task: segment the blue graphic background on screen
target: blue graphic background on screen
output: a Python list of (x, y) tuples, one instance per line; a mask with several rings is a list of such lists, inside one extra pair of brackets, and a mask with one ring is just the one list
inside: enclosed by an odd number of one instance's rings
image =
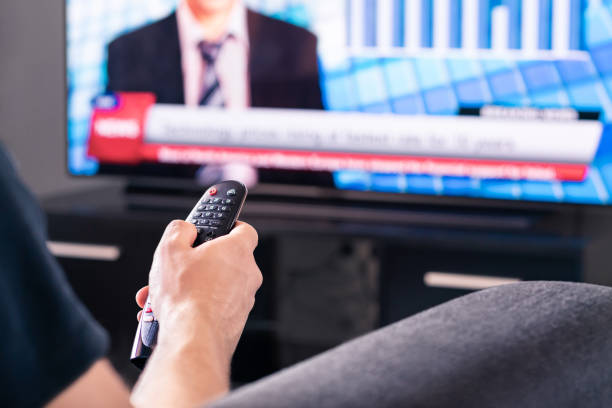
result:
[[(452, 56), (397, 52), (377, 55), (378, 27), (377, 5), (381, 0), (362, 0), (367, 10), (360, 25), (363, 29), (361, 46), (368, 46), (368, 54), (353, 53), (350, 40), (353, 36), (349, 10), (350, 0), (331, 2), (327, 0), (246, 0), (250, 8), (330, 36), (325, 19), (346, 20), (347, 50), (335, 49), (328, 55), (320, 48), (321, 81), (325, 107), (330, 110), (376, 113), (454, 115), (460, 107), (494, 103), (519, 106), (564, 107), (600, 111), (603, 123), (612, 123), (612, 0), (570, 0), (571, 12), (569, 31), (571, 52), (581, 52), (582, 58), (495, 58), (493, 54), (461, 56), (463, 44), (461, 21), (464, 0), (447, 0), (450, 8), (449, 44), (454, 50)], [(178, 0), (67, 0), (68, 158), (69, 171), (74, 174), (95, 174), (98, 164), (86, 156), (91, 99), (104, 90), (106, 71), (105, 45), (116, 36), (167, 15), (176, 7)], [(595, 160), (590, 167), (587, 179), (582, 183), (484, 180), (468, 180), (422, 175), (369, 175), (363, 172), (337, 172), (334, 176), (338, 187), (425, 194), (455, 194), (483, 197), (571, 202), (608, 203), (612, 189), (612, 135), (607, 127)], [(479, 47), (486, 50), (492, 46), (491, 10), (496, 7), (507, 7), (509, 20), (508, 49), (519, 54), (523, 46), (521, 12), (523, 0), (478, 0), (477, 40)], [(433, 47), (433, 17), (436, 0), (390, 0), (393, 12), (389, 22), (392, 45), (399, 50), (405, 46), (409, 29), (403, 17), (408, 14), (408, 1), (421, 1), (421, 48)], [(532, 0), (538, 2), (537, 47), (543, 52), (552, 52), (554, 0)], [(344, 14), (330, 17), (331, 4), (345, 4)]]

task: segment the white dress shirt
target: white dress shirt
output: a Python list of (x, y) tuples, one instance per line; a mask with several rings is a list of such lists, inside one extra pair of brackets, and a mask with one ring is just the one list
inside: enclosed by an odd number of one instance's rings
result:
[[(243, 2), (239, 1), (231, 12), (227, 30), (227, 38), (224, 42), (215, 63), (215, 67), (226, 109), (244, 109), (249, 106), (250, 98), (248, 67), (249, 45), (247, 22), (247, 12)], [(205, 69), (210, 69), (204, 61), (198, 46), (200, 42), (207, 39), (206, 29), (196, 20), (187, 2), (183, 0), (179, 5), (176, 13), (177, 17), (184, 88), (185, 105), (197, 107), (202, 96)]]

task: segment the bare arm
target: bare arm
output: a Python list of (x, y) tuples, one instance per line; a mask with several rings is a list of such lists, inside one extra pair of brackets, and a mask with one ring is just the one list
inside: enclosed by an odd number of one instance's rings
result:
[(87, 407), (95, 408), (116, 407), (130, 407), (128, 390), (108, 360), (102, 359), (93, 365), (78, 379), (47, 405), (48, 408)]
[[(227, 235), (193, 248), (191, 246), (196, 236), (195, 226), (182, 221), (174, 221), (166, 230), (156, 252), (150, 274), (150, 284), (152, 307), (160, 324), (157, 346), (137, 384), (133, 391), (131, 401), (136, 407), (191, 407), (211, 401), (227, 393), (229, 386), (229, 375), (231, 358), (254, 303), (254, 296), (262, 281), (262, 277), (253, 257), (253, 251), (257, 244), (257, 232), (248, 224), (240, 223)], [(137, 300), (141, 307), (147, 294), (146, 289), (138, 293)]]

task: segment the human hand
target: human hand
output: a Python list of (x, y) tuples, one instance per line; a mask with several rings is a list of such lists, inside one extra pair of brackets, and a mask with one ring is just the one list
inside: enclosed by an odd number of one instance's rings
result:
[(197, 231), (192, 224), (177, 220), (169, 224), (156, 250), (149, 277), (150, 286), (141, 289), (136, 296), (138, 305), (142, 308), (150, 291), (152, 308), (160, 325), (158, 336), (158, 344), (167, 341), (175, 341), (176, 336), (187, 336), (192, 339), (200, 332), (207, 332), (204, 337), (221, 355), (223, 360), (228, 364), (236, 347), (250, 311), (254, 304), (254, 296), (262, 281), (262, 275), (254, 260), (253, 253), (258, 241), (257, 233), (249, 224), (238, 222), (235, 227), (229, 234), (203, 244), (195, 248), (191, 247), (196, 237)]
[(244, 327), (248, 315), (254, 304), (254, 296), (262, 281), (262, 275), (254, 260), (253, 251), (257, 244), (257, 233), (249, 224), (239, 222), (229, 234), (192, 248), (197, 232), (192, 224), (182, 221), (173, 221), (167, 228), (156, 250), (149, 277), (150, 286), (140, 290), (137, 295), (137, 303), (142, 307), (149, 293), (151, 297), (151, 306), (160, 324), (156, 348), (132, 392), (131, 401), (135, 407), (190, 407), (207, 402), (228, 392), (230, 361)]

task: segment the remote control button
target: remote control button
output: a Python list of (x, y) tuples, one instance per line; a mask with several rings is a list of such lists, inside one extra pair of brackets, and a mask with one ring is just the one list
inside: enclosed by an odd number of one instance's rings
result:
[(197, 209), (199, 211), (203, 211), (205, 210), (205, 206), (201, 205), (203, 206), (198, 206)]
[(217, 194), (217, 189), (214, 187), (213, 187), (209, 189), (208, 192), (209, 195), (213, 196)]
[(222, 225), (222, 221), (218, 220), (210, 220), (209, 225), (214, 226), (218, 226)]
[(218, 206), (214, 205), (210, 205), (206, 207), (206, 210), (211, 211), (216, 211), (218, 208)]
[(146, 322), (153, 322), (154, 318), (152, 315), (146, 315), (144, 316), (143, 317), (143, 321)]
[(213, 203), (214, 199), (210, 198), (208, 199), (206, 199), (205, 202), (206, 203), (210, 204)]
[(213, 203), (216, 204), (220, 204), (223, 200), (220, 198), (215, 198), (214, 200), (213, 198)]
[(215, 218), (220, 219), (225, 218), (225, 214), (223, 213), (216, 213), (214, 217)]
[(231, 208), (230, 206), (222, 206), (221, 208), (220, 206), (220, 211), (227, 212), (228, 212), (232, 209)]
[(145, 309), (144, 313), (152, 313), (152, 309), (149, 307)]
[(204, 217), (209, 218), (210, 218), (214, 216), (214, 213), (210, 212), (206, 212), (204, 215)]
[(236, 195), (236, 191), (235, 189), (231, 189), (229, 190), (228, 190), (226, 194), (228, 195), (226, 196), (234, 196)]
[(231, 205), (235, 203), (234, 202), (232, 199), (225, 199), (224, 201), (223, 199), (223, 204), (227, 205)]

